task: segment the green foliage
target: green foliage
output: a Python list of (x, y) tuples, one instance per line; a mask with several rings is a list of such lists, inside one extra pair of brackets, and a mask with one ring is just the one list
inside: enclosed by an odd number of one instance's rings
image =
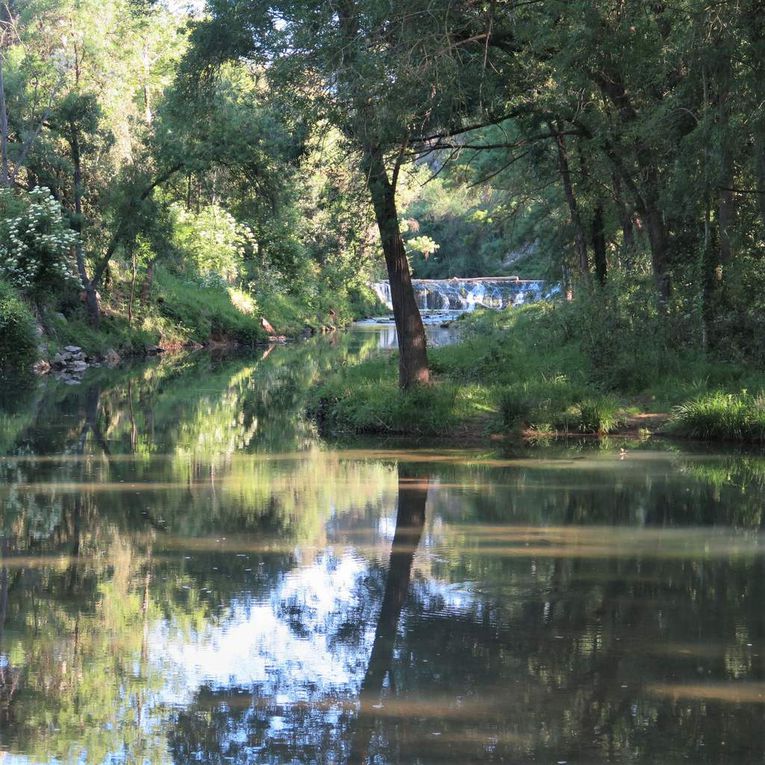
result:
[(528, 244), (530, 240), (515, 236), (515, 227), (510, 224), (507, 213), (507, 201), (502, 193), (489, 186), (472, 186), (465, 180), (466, 169), (455, 162), (449, 165), (435, 178), (436, 169), (426, 164), (417, 164), (402, 178), (403, 187), (398, 196), (402, 211), (404, 233), (416, 278), (431, 278), (470, 277), (512, 274), (539, 278), (545, 275), (538, 258), (528, 269), (520, 262), (526, 252), (536, 249)]
[(243, 258), (248, 235), (247, 229), (239, 224), (233, 216), (216, 204), (207, 205), (198, 212), (186, 209), (182, 204), (176, 203), (172, 205), (174, 242), (185, 267), (190, 268), (200, 276), (204, 283), (210, 284), (216, 281), (221, 284), (233, 285), (238, 282), (243, 270)]
[(565, 335), (578, 342), (587, 358), (591, 376), (605, 388), (630, 393), (638, 392), (680, 366), (682, 345), (673, 343), (669, 327), (659, 314), (652, 296), (652, 286), (645, 280), (630, 280), (613, 277), (605, 287), (586, 287), (578, 290), (574, 303), (562, 307)]
[(754, 395), (744, 392), (733, 394), (716, 391), (699, 396), (674, 408), (669, 425), (670, 432), (687, 437), (703, 440), (728, 441), (740, 441), (754, 443), (765, 443), (765, 396), (761, 393)]
[(578, 418), (576, 422), (577, 429), (583, 433), (592, 433), (607, 434), (613, 432), (624, 420), (619, 404), (613, 397), (603, 396), (586, 399), (578, 403)]
[(35, 359), (37, 351), (37, 343), (34, 318), (24, 302), (15, 291), (12, 286), (0, 279), (0, 376), (29, 367)]
[(51, 334), (50, 351), (69, 345), (79, 345), (86, 353), (104, 355), (111, 350), (115, 350), (122, 355), (143, 355), (147, 347), (156, 345), (166, 339), (160, 329), (149, 319), (140, 326), (131, 325), (125, 317), (118, 315), (104, 316), (97, 330), (89, 323), (82, 310), (66, 318), (59, 316), (48, 316), (46, 320)]

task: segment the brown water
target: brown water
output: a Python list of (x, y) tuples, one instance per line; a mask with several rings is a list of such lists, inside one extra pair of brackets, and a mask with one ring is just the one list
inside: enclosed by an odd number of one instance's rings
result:
[(341, 448), (323, 442), (302, 415), (305, 386), (336, 364), (367, 351), (377, 339), (275, 349), (266, 359), (171, 360), (119, 374), (94, 369), (79, 387), (49, 382), (6, 404), (0, 418), (0, 502), (2, 513), (0, 576), (0, 744), (2, 762), (142, 763), (317, 762), (761, 763), (765, 757), (765, 459), (755, 454), (711, 454), (628, 445), (626, 454), (606, 445), (570, 446), (510, 453), (369, 444)]

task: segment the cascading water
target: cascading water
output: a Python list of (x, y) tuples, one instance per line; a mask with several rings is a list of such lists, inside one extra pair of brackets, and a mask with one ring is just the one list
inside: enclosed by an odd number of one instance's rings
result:
[[(515, 277), (490, 277), (486, 278), (463, 279), (455, 278), (443, 280), (413, 279), (412, 282), (418, 306), (421, 311), (443, 311), (470, 312), (478, 306), (499, 309), (539, 300), (551, 291), (546, 282), (539, 280), (522, 280)], [(379, 298), (388, 308), (392, 308), (390, 284), (386, 281), (372, 283), (372, 287)]]

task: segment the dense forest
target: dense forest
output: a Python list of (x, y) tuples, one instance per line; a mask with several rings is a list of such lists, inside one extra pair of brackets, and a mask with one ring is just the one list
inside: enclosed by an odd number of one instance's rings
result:
[(389, 277), (401, 348), (398, 377), (403, 388), (429, 377), (423, 329), (410, 284), (411, 276), (437, 277), (515, 274), (558, 282), (589, 327), (595, 310), (602, 323), (717, 357), (759, 362), (764, 354), (761, 307), (765, 271), (760, 260), (765, 240), (765, 16), (758, 1), (652, 3), (629, 0), (420, 1), (338, 0), (326, 3), (217, 0), (193, 9), (149, 0), (13, 0), (3, 5), (0, 40), (0, 359), (5, 367), (27, 364), (67, 343), (122, 351), (214, 341), (250, 344), (266, 338), (261, 318), (281, 335), (345, 321), (374, 309), (369, 281)]

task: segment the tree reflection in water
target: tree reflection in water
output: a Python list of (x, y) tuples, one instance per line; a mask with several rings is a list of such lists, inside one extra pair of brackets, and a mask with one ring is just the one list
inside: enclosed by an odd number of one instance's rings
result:
[(265, 359), (173, 359), (129, 374), (94, 370), (92, 383), (76, 388), (53, 385), (0, 415), (0, 747), (15, 762), (105, 763), (470, 762), (705, 763), (763, 763), (765, 690), (765, 457), (756, 453), (700, 454), (632, 448), (626, 460), (605, 448), (553, 447), (509, 457), (442, 450), (335, 450), (322, 445), (303, 415), (306, 385), (342, 358), (343, 350), (316, 346), (277, 348)]
[(382, 605), (379, 614), (371, 654), (365, 675), (361, 685), (359, 714), (352, 734), (350, 760), (353, 764), (366, 761), (369, 743), (386, 675), (393, 686), (393, 675), (390, 671), (401, 612), (409, 590), (414, 556), (424, 530), (427, 494), (430, 482), (428, 478), (416, 475), (412, 469), (400, 463), (398, 482), (398, 505), (395, 530)]

